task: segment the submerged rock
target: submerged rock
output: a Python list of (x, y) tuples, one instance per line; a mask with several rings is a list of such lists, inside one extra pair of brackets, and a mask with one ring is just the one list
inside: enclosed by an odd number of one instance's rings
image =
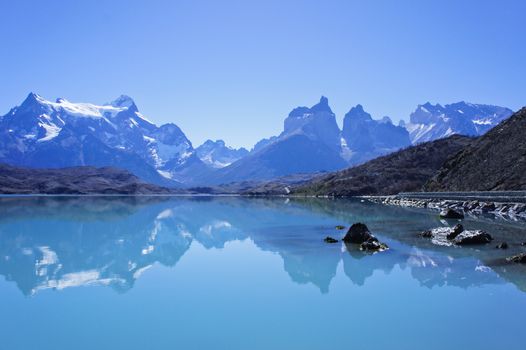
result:
[(495, 247), (498, 249), (508, 249), (508, 245), (507, 242), (503, 242), (499, 244)]
[(510, 257), (509, 256), (506, 260), (509, 262), (519, 263), (526, 264), (526, 253), (520, 253), (520, 254)]
[(365, 251), (383, 251), (388, 249), (388, 246), (384, 243), (382, 243), (375, 239), (371, 239), (367, 241), (360, 244), (360, 250)]
[(328, 236), (324, 238), (324, 242), (329, 243), (337, 243), (338, 241), (338, 240), (332, 237)]
[(366, 225), (362, 223), (356, 223), (351, 226), (346, 234), (343, 239), (344, 242), (349, 243), (355, 243), (360, 244), (367, 241), (371, 239), (377, 240), (371, 233)]
[(464, 214), (460, 212), (450, 208), (446, 208), (440, 212), (440, 216), (441, 218), (452, 219), (460, 219), (464, 218)]

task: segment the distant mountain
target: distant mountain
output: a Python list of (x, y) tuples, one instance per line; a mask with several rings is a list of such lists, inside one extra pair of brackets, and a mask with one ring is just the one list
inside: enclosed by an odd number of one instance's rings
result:
[(510, 118), (491, 130), (471, 144), (460, 153), (444, 164), (436, 176), (426, 184), (425, 189), (429, 191), (482, 191), (505, 190), (526, 190), (526, 107), (516, 113)]
[(292, 110), (284, 122), (283, 132), (279, 136), (275, 136), (262, 140), (255, 145), (249, 155), (215, 173), (210, 180), (216, 184), (247, 181), (258, 181), (296, 174), (314, 173), (339, 170), (353, 164), (357, 164), (410, 145), (409, 133), (402, 127), (393, 125), (390, 119), (386, 117), (381, 120), (375, 120), (359, 105), (354, 108), (345, 116), (343, 132), (338, 128), (335, 116), (330, 107), (327, 98), (322, 96), (318, 104), (311, 107), (298, 107)]
[(350, 110), (344, 117), (342, 135), (342, 145), (344, 158), (351, 164), (357, 164), (400, 149), (409, 146), (411, 142), (408, 131), (403, 127), (394, 125), (389, 117), (385, 117), (380, 120), (374, 120), (369, 113), (365, 112), (360, 104)]
[(291, 189), (293, 194), (302, 195), (320, 195), (343, 196), (368, 195), (387, 195), (407, 191), (419, 191), (422, 187), (437, 171), (443, 165), (445, 161), (459, 152), (465, 147), (473, 142), (473, 139), (466, 136), (454, 135), (447, 138), (425, 143), (410, 147), (388, 155), (377, 158), (355, 167), (316, 178), (309, 182)]
[(197, 155), (201, 161), (210, 166), (214, 168), (221, 168), (225, 167), (242, 158), (247, 155), (248, 155), (249, 151), (244, 148), (235, 149), (231, 147), (226, 146), (224, 140), (218, 140), (214, 141), (208, 140), (200, 146), (195, 149)]
[(126, 169), (148, 182), (171, 186), (186, 181), (185, 173), (190, 168), (193, 173), (210, 171), (208, 167), (198, 158), (191, 143), (176, 124), (166, 124), (158, 127), (142, 115), (132, 99), (126, 96), (121, 96), (111, 103), (100, 105), (85, 103), (72, 103), (60, 97), (53, 103), (32, 92), (20, 106), (14, 108), (7, 114), (0, 118), (0, 162), (21, 166), (53, 168), (90, 165), (95, 166), (116, 166)]
[(405, 125), (410, 134), (411, 140), (413, 144), (429, 141), (441, 138), (447, 137), (453, 134), (458, 134), (470, 136), (478, 136), (483, 134), (498, 124), (512, 115), (513, 111), (507, 108), (496, 106), (461, 102), (450, 104), (443, 106), (439, 104), (433, 105), (428, 102), (423, 105), (419, 105), (415, 111), (410, 115), (410, 122)]
[(123, 194), (127, 195), (132, 194), (166, 194), (173, 193), (173, 190), (145, 183), (132, 174), (124, 170), (108, 167), (101, 168), (89, 167), (78, 167), (55, 169), (35, 169), (14, 167), (0, 163), (0, 194)]
[(298, 107), (291, 111), (284, 122), (284, 130), (280, 135), (258, 143), (250, 154), (229, 166), (217, 171), (209, 181), (217, 184), (251, 180), (261, 180), (293, 174), (336, 170), (344, 167), (348, 164), (341, 156), (341, 150), (340, 131), (336, 122), (335, 116), (328, 104), (327, 98), (322, 97), (319, 103), (310, 108), (306, 107)]
[(255, 144), (251, 150), (251, 152), (256, 152), (267, 146), (272, 143), (278, 139), (278, 136), (270, 136), (272, 137), (262, 139)]
[(339, 129), (327, 98), (323, 97), (312, 107), (298, 107), (292, 110), (284, 121), (283, 131), (280, 135), (267, 138), (256, 143), (251, 151), (229, 148), (223, 140), (207, 141), (196, 149), (180, 128), (173, 123), (156, 126), (140, 113), (134, 101), (128, 96), (121, 96), (111, 103), (100, 105), (85, 103), (72, 103), (60, 97), (53, 103), (32, 92), (22, 103), (0, 118), (0, 162), (22, 167), (53, 168), (80, 166), (114, 166), (128, 170), (145, 181), (163, 186), (211, 186), (249, 181), (258, 182), (291, 175), (337, 171), (396, 151), (413, 144), (457, 134), (476, 136), (482, 134), (511, 115), (511, 110), (503, 107), (471, 104), (463, 102), (442, 106), (428, 103), (419, 106), (411, 115), (409, 123), (402, 122), (396, 127), (388, 116), (376, 121), (360, 104), (352, 108), (344, 117), (342, 130)]

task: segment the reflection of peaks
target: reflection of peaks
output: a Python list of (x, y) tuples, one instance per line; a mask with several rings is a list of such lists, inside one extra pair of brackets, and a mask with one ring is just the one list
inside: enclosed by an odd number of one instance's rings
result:
[[(378, 270), (388, 274), (397, 266), (402, 270), (409, 269), (412, 277), (425, 286), (457, 285), (463, 288), (491, 283), (501, 283), (501, 279), (472, 256), (478, 252), (464, 249), (452, 249), (449, 257), (432, 246), (422, 250), (409, 247), (426, 243), (407, 234), (407, 230), (393, 225), (388, 236), (382, 236), (381, 227), (400, 221), (401, 217), (414, 223), (423, 222), (429, 226), (429, 215), (397, 208), (351, 202), (293, 199), (286, 202), (281, 199), (209, 198), (112, 198), (108, 199), (94, 198), (79, 198), (0, 199), (0, 274), (15, 282), (23, 294), (31, 294), (44, 289), (61, 289), (83, 285), (105, 285), (122, 292), (132, 288), (136, 279), (156, 262), (166, 266), (175, 266), (194, 241), (207, 249), (224, 247), (226, 242), (249, 239), (259, 250), (277, 253), (283, 260), (283, 268), (295, 283), (315, 285), (322, 293), (326, 293), (341, 261), (345, 275), (355, 284), (362, 285)], [(344, 246), (322, 244), (322, 237), (327, 234), (327, 222), (354, 222), (363, 217), (369, 217), (368, 226), (394, 249), (371, 256), (352, 248), (342, 250)]]

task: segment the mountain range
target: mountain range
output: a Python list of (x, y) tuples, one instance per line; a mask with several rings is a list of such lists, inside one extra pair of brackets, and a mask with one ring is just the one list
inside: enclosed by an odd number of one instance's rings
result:
[(450, 104), (443, 106), (439, 104), (433, 105), (429, 102), (418, 106), (416, 110), (410, 115), (410, 122), (405, 126), (409, 132), (413, 144), (424, 142), (446, 137), (455, 134), (459, 134), (469, 136), (478, 136), (483, 134), (498, 124), (512, 115), (513, 111), (504, 107), (480, 104), (473, 104), (465, 102), (461, 102)]
[(170, 123), (158, 126), (142, 115), (132, 99), (124, 95), (109, 103), (99, 105), (87, 103), (73, 103), (61, 98), (53, 102), (31, 92), (22, 103), (0, 118), (0, 162), (20, 167), (49, 168), (84, 166), (117, 166), (134, 174), (143, 180), (158, 185), (172, 187), (221, 184), (244, 181), (261, 181), (294, 174), (328, 172), (359, 164), (420, 142), (446, 137), (452, 134), (480, 135), (510, 116), (512, 111), (503, 107), (470, 104), (463, 102), (443, 106), (427, 103), (416, 108), (407, 124), (394, 125), (388, 116), (376, 121), (360, 104), (354, 107), (343, 117), (343, 129), (339, 128), (327, 98), (323, 97), (313, 107), (297, 107), (285, 118), (282, 133), (259, 141), (251, 150), (229, 148), (223, 140), (207, 141), (196, 149), (177, 125)]
[(453, 135), (439, 140), (424, 142), (408, 148), (367, 162), (361, 165), (315, 178), (299, 185), (286, 187), (281, 184), (268, 185), (261, 191), (248, 190), (248, 193), (263, 194), (292, 193), (296, 195), (317, 195), (340, 196), (373, 195), (389, 195), (405, 192), (425, 191), (430, 192), (487, 191), (503, 191), (526, 190), (526, 145), (524, 141), (524, 130), (526, 130), (526, 109), (525, 107), (483, 135), (476, 137)]
[(242, 147), (238, 149), (227, 146), (223, 140), (218, 140), (214, 141), (210, 140), (206, 140), (201, 146), (197, 147), (195, 151), (198, 157), (206, 164), (214, 168), (222, 168), (228, 166), (233, 163), (240, 159), (249, 154), (248, 150)]
[(425, 191), (495, 191), (526, 190), (526, 145), (525, 141), (526, 119), (526, 108), (522, 108), (511, 117), (483, 135), (446, 162), (432, 179), (428, 181), (424, 187)]

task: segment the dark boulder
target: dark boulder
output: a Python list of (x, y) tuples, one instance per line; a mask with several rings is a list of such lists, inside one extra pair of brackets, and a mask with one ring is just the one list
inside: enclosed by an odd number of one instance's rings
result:
[(360, 244), (360, 250), (365, 251), (370, 251), (374, 252), (379, 251), (383, 251), (388, 249), (388, 246), (384, 243), (382, 243), (375, 239), (371, 239), (367, 241)]
[(329, 243), (337, 243), (338, 241), (338, 240), (332, 237), (328, 236), (324, 238), (324, 242)]
[(423, 231), (420, 235), (422, 236), (420, 237), (428, 238), (432, 238), (433, 236), (432, 230), (425, 230), (427, 231)]
[(493, 240), (492, 236), (484, 231), (480, 230), (465, 230), (452, 240), (456, 245), (468, 245), (485, 244), (490, 242)]
[(480, 207), (481, 211), (486, 212), (494, 211), (496, 208), (496, 207), (494, 203), (485, 203)]
[(455, 238), (461, 233), (465, 230), (461, 224), (457, 224), (451, 229), (450, 233), (446, 234), (448, 235), (446, 236), (448, 240), (451, 240)]
[(440, 212), (440, 216), (441, 218), (452, 219), (460, 219), (464, 218), (464, 214), (460, 212), (450, 208), (446, 208)]
[(526, 211), (526, 205), (522, 204), (516, 204), (513, 208), (513, 209), (516, 214), (520, 214)]
[(496, 247), (498, 249), (508, 249), (508, 246), (507, 242), (501, 242), (503, 243), (499, 243)]
[(343, 239), (344, 242), (349, 243), (353, 243), (360, 244), (367, 241), (371, 239), (377, 240), (371, 233), (365, 224), (361, 223), (356, 223), (351, 226), (346, 234)]
[(520, 253), (520, 254), (510, 257), (509, 256), (506, 260), (509, 262), (519, 263), (526, 264), (526, 253)]
[(431, 238), (432, 243), (438, 245), (450, 246), (453, 245), (472, 245), (489, 243), (493, 238), (487, 233), (481, 230), (464, 230), (461, 224), (453, 227), (438, 227), (423, 232), (420, 236), (427, 238)]

